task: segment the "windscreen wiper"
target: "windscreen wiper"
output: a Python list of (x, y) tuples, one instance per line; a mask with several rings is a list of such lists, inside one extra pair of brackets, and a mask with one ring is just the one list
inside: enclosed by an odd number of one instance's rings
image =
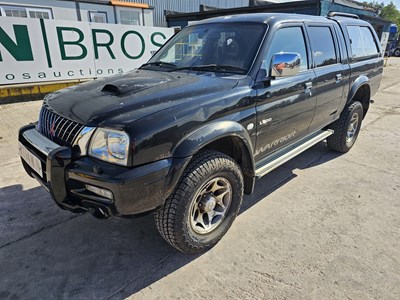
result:
[(228, 65), (226, 65), (208, 64), (210, 65), (187, 66), (181, 67), (180, 67), (173, 69), (170, 70), (170, 72), (181, 70), (188, 70), (205, 71), (209, 71), (216, 72), (246, 74), (247, 70), (242, 68)]
[(156, 66), (170, 68), (176, 68), (177, 66), (175, 64), (161, 61), (157, 61), (155, 62), (151, 62), (143, 64), (140, 68), (142, 68), (148, 66)]

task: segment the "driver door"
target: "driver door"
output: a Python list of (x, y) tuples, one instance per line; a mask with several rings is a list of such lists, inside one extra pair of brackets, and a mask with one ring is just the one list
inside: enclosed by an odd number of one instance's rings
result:
[[(316, 103), (316, 98), (314, 85), (315, 79), (314, 71), (310, 67), (307, 43), (305, 37), (305, 31), (302, 24), (295, 24), (282, 26), (277, 30), (272, 38), (265, 54), (265, 61), (260, 71), (269, 76), (265, 84), (257, 84), (257, 137), (255, 153), (255, 162), (259, 161), (280, 148), (307, 135), (309, 126), (312, 120), (314, 114)], [(270, 70), (272, 57), (281, 52), (299, 53), (301, 60), (299, 73), (295, 75), (283, 77), (271, 77)]]

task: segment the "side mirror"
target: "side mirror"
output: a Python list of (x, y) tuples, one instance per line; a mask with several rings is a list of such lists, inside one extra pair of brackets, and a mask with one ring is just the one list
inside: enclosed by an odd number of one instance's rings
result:
[(271, 65), (270, 76), (277, 77), (284, 77), (297, 75), (299, 73), (301, 60), (300, 54), (296, 53), (282, 52), (274, 55), (271, 60)]

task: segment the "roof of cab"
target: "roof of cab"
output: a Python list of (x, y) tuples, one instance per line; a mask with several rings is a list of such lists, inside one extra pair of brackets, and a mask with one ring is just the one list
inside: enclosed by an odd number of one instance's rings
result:
[(352, 18), (344, 17), (340, 16), (336, 16), (329, 19), (333, 19), (336, 21), (340, 24), (347, 25), (367, 25), (371, 26), (372, 25), (368, 22), (364, 20)]
[(325, 17), (299, 14), (279, 13), (250, 13), (248, 14), (242, 14), (223, 16), (211, 18), (195, 22), (192, 23), (196, 24), (219, 23), (244, 22), (267, 23), (274, 21), (281, 21), (286, 20), (284, 21), (290, 20), (299, 21), (299, 20), (303, 21), (307, 20), (320, 21), (325, 21), (329, 20)]
[(203, 24), (218, 23), (228, 23), (241, 22), (262, 23), (269, 24), (284, 21), (296, 21), (331, 22), (334, 20), (343, 23), (353, 23), (361, 24), (366, 22), (362, 20), (346, 17), (341, 17), (337, 16), (333, 17), (328, 17), (308, 15), (300, 14), (278, 13), (250, 13), (248, 14), (242, 14), (223, 16), (211, 18), (194, 22), (193, 21), (193, 25)]

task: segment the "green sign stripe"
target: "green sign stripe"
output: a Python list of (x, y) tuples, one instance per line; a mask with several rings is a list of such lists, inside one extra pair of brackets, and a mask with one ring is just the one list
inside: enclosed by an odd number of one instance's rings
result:
[(43, 37), (44, 44), (47, 60), (49, 69), (50, 68), (52, 68), (52, 63), (50, 53), (47, 36), (45, 28), (44, 19), (40, 19), (40, 23)]

